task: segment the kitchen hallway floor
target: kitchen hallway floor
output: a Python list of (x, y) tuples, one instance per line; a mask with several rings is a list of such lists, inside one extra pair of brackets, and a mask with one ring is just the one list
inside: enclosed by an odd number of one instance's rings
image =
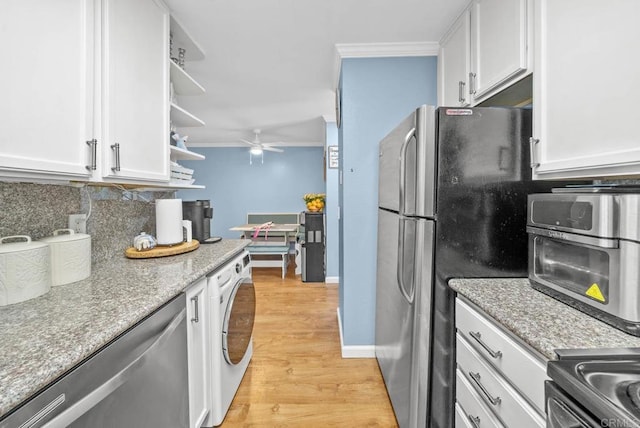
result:
[(253, 278), (256, 292), (257, 310), (253, 333), (254, 354), (251, 362), (221, 427), (397, 427), (395, 417), (375, 358), (342, 359), (337, 318), (338, 296), (338, 284), (304, 283), (293, 274), (293, 262), (285, 279), (280, 278), (280, 269), (268, 268), (253, 268)]

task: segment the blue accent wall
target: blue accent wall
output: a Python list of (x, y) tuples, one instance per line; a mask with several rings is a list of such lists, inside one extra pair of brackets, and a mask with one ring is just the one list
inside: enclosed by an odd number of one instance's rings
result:
[[(326, 233), (326, 277), (333, 277), (335, 278), (339, 276), (339, 236), (338, 221), (339, 217), (338, 186), (338, 168), (328, 168), (329, 162), (327, 159), (326, 166), (326, 194), (327, 196), (325, 209)], [(325, 142), (326, 146), (338, 146), (338, 130), (335, 122), (327, 122), (326, 127)], [(329, 156), (327, 151), (327, 157)]]
[(339, 133), (340, 161), (343, 183), (339, 189), (341, 210), (340, 225), (340, 306), (344, 345), (373, 345), (375, 341), (375, 309), (377, 228), (378, 142), (406, 117), (422, 104), (437, 105), (437, 57), (407, 57), (402, 58), (356, 58), (343, 60), (341, 69), (342, 121)]
[(258, 156), (253, 156), (253, 163), (249, 164), (249, 148), (237, 147), (223, 148), (191, 148), (192, 151), (205, 155), (206, 159), (202, 161), (182, 161), (178, 163), (195, 170), (196, 184), (206, 185), (205, 190), (182, 190), (177, 192), (177, 197), (185, 200), (210, 199), (214, 212), (211, 227), (211, 235), (226, 238), (238, 238), (240, 233), (228, 231), (231, 227), (246, 223), (247, 212), (259, 213), (300, 212), (306, 209), (302, 196), (306, 193), (325, 193), (323, 147), (285, 147), (283, 153), (264, 152), (264, 164)]

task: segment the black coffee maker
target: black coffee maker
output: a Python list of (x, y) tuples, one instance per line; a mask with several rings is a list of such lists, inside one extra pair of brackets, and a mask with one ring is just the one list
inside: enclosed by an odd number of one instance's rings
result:
[(197, 240), (202, 244), (219, 242), (222, 238), (220, 237), (210, 237), (210, 223), (213, 216), (213, 209), (210, 205), (210, 200), (182, 201), (183, 220), (190, 220), (192, 223), (192, 237)]

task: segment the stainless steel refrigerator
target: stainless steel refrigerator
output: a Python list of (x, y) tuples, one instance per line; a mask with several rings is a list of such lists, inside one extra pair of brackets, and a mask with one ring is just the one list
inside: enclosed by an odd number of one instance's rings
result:
[(528, 140), (531, 135), (531, 112), (525, 109), (507, 108), (453, 108), (421, 106), (380, 142), (375, 352), (400, 427), (452, 427), (455, 401), (455, 351), (454, 296), (446, 283), (452, 277), (527, 277), (526, 198), (528, 193), (550, 190), (551, 183), (531, 181)]

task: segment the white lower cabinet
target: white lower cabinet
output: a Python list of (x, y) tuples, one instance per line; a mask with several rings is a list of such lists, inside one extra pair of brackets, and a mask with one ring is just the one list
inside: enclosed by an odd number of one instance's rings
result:
[(188, 327), (187, 333), (188, 347), (189, 402), (189, 428), (200, 428), (211, 409), (210, 391), (207, 380), (209, 376), (209, 329), (208, 296), (205, 277), (192, 284), (186, 291)]
[(460, 405), (457, 401), (455, 407), (455, 428), (475, 428), (473, 424), (475, 421), (472, 420), (473, 417), (470, 417)]
[[(484, 428), (489, 427), (500, 428), (505, 427), (488, 407), (475, 389), (460, 369), (456, 369), (456, 403), (463, 414), (461, 418), (467, 425), (476, 428)], [(459, 425), (456, 421), (456, 427), (466, 425)]]
[[(457, 401), (464, 412), (464, 419), (474, 425), (478, 418), (490, 420), (489, 426), (524, 427), (536, 428), (545, 426), (544, 411), (544, 382), (546, 378), (546, 361), (519, 343), (505, 330), (480, 312), (458, 298), (456, 304), (456, 321)], [(477, 422), (477, 426), (486, 426)], [(500, 423), (495, 425), (494, 419)]]

